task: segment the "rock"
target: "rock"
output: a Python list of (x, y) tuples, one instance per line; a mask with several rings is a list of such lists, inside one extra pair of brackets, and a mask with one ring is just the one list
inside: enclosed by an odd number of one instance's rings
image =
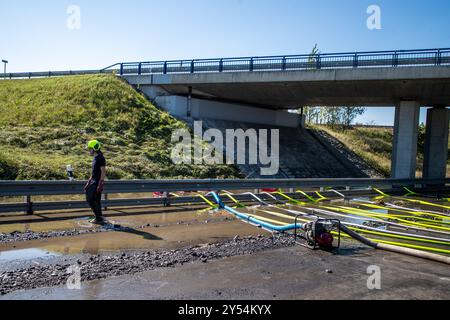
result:
[(239, 240), (239, 236), (237, 234), (233, 239), (234, 242), (237, 242)]
[(329, 274), (333, 273), (333, 271), (329, 269), (324, 270), (327, 271), (325, 272)]

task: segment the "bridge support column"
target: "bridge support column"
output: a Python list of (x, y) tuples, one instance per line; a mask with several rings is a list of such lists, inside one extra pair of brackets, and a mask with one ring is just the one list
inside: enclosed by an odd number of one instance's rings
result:
[(427, 110), (427, 117), (426, 132), (424, 156), (424, 161), (423, 174), (424, 178), (446, 178), (446, 171), (448, 152), (449, 117), (450, 115), (450, 111), (444, 107), (435, 107)]
[(418, 130), (420, 107), (419, 103), (415, 101), (401, 101), (399, 105), (396, 107), (392, 159), (391, 174), (393, 179), (411, 179), (415, 178), (417, 152)]

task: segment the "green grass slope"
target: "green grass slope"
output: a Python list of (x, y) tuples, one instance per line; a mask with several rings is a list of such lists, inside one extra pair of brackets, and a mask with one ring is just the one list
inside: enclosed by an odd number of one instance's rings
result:
[[(391, 173), (391, 160), (393, 137), (393, 129), (380, 127), (381, 128), (371, 127), (354, 127), (349, 129), (345, 129), (323, 125), (319, 126), (316, 125), (311, 127), (316, 130), (323, 130), (343, 143), (346, 147), (354, 152), (373, 168), (388, 178)], [(416, 172), (417, 178), (422, 176), (424, 153), (425, 128), (422, 124), (419, 129), (418, 150)], [(450, 161), (447, 161), (447, 175), (450, 175)]]
[(240, 175), (235, 167), (229, 166), (174, 165), (170, 158), (171, 146), (171, 133), (178, 128), (187, 128), (184, 124), (154, 106), (125, 82), (112, 75), (89, 75), (26, 80), (0, 81), (0, 179), (22, 180), (35, 179), (39, 180), (54, 179), (67, 179), (65, 169), (67, 164), (72, 164), (77, 179), (85, 179), (89, 176), (91, 159), (85, 147), (88, 140), (99, 139), (104, 145), (104, 151), (108, 164), (108, 179), (220, 178), (231, 178)]

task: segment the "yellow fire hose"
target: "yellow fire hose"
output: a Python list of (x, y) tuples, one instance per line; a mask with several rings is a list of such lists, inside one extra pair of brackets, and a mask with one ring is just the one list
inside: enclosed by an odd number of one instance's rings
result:
[[(348, 227), (341, 224), (341, 230), (351, 237), (361, 242), (374, 248), (400, 253), (450, 264), (450, 257), (437, 254), (431, 252), (436, 252), (450, 254), (450, 250), (436, 248), (396, 242), (377, 239), (366, 238), (355, 232), (356, 231), (363, 233), (406, 240), (444, 245), (450, 245), (449, 242), (418, 238), (413, 236), (399, 235), (392, 234), (380, 231), (373, 231), (364, 229), (364, 227)], [(341, 207), (337, 208), (325, 206), (323, 207), (332, 210), (336, 210), (352, 214), (356, 214), (372, 217), (386, 217), (391, 218), (391, 215), (379, 214), (372, 213), (368, 214), (364, 210), (347, 207)], [(282, 218), (292, 220), (296, 218), (292, 216), (268, 210), (256, 209), (256, 210)], [(260, 220), (265, 221), (283, 226), (289, 224), (280, 221), (257, 215), (250, 215)], [(306, 203), (296, 200), (280, 192), (276, 193), (280, 195), (291, 202), (298, 204), (305, 205)], [(429, 227), (439, 228), (438, 226), (432, 226), (425, 224), (413, 222), (395, 217), (394, 219), (408, 223)], [(198, 195), (208, 204), (214, 208), (218, 207), (202, 195)], [(230, 194), (226, 195), (237, 205), (244, 206)], [(297, 221), (309, 222), (310, 220), (299, 218), (297, 216)], [(450, 230), (449, 228), (440, 227), (439, 229)], [(318, 201), (314, 199), (314, 202)]]

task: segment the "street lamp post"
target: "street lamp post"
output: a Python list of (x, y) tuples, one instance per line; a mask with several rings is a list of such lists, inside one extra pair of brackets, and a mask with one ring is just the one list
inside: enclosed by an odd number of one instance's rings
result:
[(2, 60), (2, 63), (4, 63), (4, 79), (6, 79), (6, 69), (8, 62), (7, 60)]

